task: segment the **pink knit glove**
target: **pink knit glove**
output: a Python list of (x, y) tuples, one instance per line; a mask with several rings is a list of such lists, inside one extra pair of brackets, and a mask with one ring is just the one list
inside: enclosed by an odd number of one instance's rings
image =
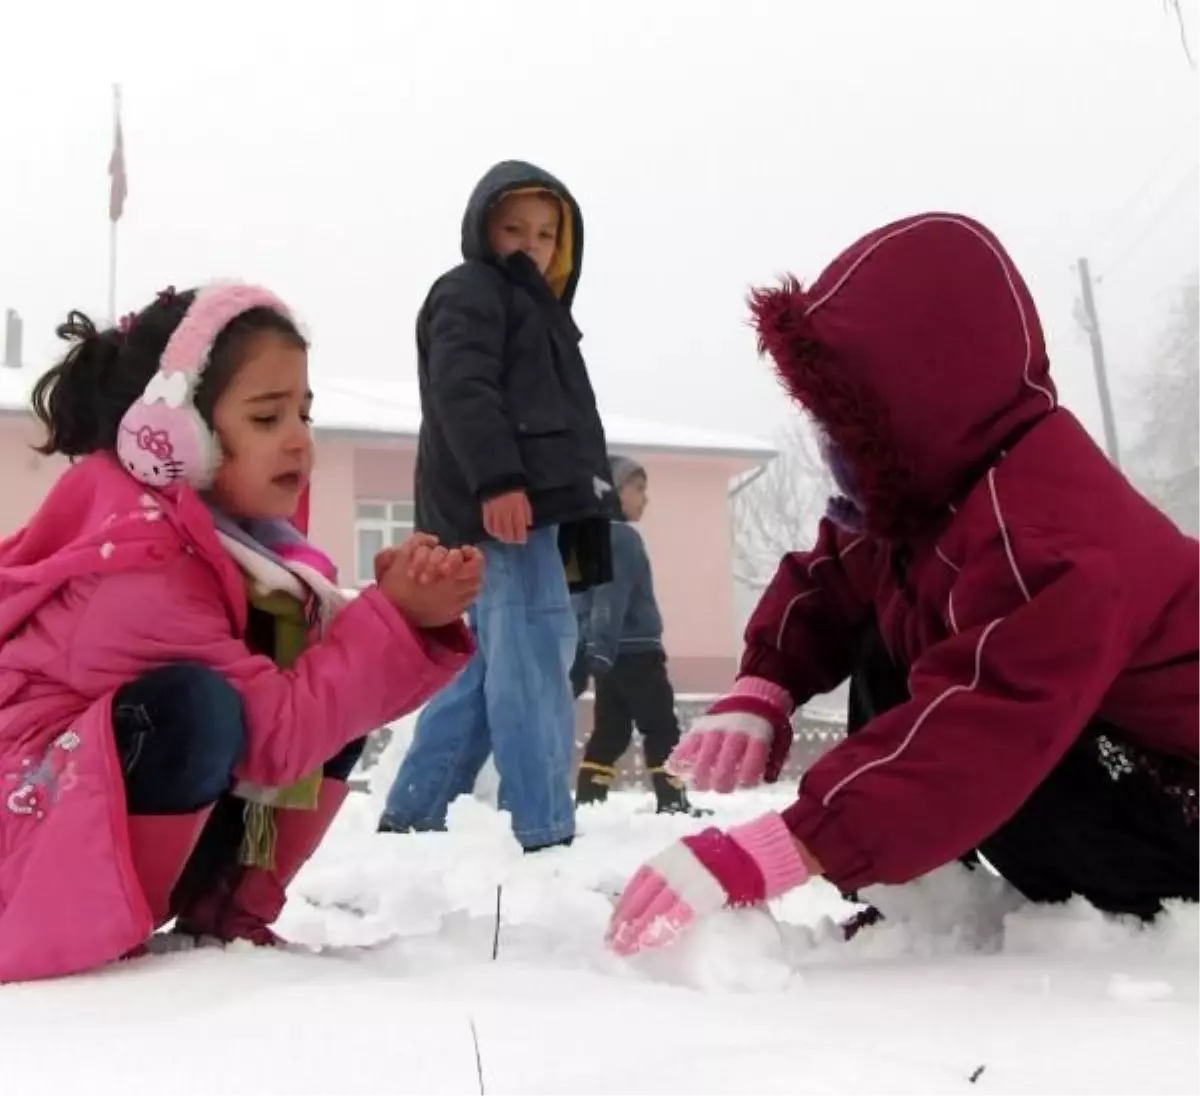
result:
[(763, 678), (744, 677), (737, 681), (733, 691), (721, 698), (689, 727), (667, 762), (667, 770), (699, 791), (732, 792), (736, 787), (750, 787), (778, 780), (793, 740), (790, 718), (793, 708), (791, 697), (785, 689)]
[(647, 948), (658, 948), (671, 942), (697, 919), (727, 906), (733, 907), (757, 905), (807, 881), (810, 874), (786, 825), (777, 813), (771, 812), (752, 822), (723, 832), (713, 827), (678, 841), (638, 869), (618, 900), (605, 939), (611, 949), (624, 957)]

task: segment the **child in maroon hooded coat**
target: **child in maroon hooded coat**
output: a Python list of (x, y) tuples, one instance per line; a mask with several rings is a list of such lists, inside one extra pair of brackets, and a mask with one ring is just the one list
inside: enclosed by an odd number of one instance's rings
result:
[(902, 884), (960, 857), (974, 863), (979, 854), (1031, 901), (1062, 901), (1079, 894), (1103, 910), (1152, 917), (1167, 898), (1197, 899), (1199, 546), (1135, 491), (1057, 400), (1035, 305), (1012, 261), (989, 230), (963, 216), (931, 213), (884, 227), (852, 245), (805, 291), (796, 282), (754, 294), (752, 307), (760, 339), (788, 392), (818, 422), (839, 491), (812, 550), (787, 555), (750, 620), (738, 683), (680, 741), (669, 766), (696, 787), (724, 792), (777, 779), (792, 740), (789, 718), (796, 706), (851, 679), (849, 734), (806, 772), (794, 804), (727, 832), (711, 829), (677, 843), (640, 869), (616, 905), (609, 941), (622, 954), (665, 943), (698, 917), (727, 905), (754, 905), (821, 874), (845, 893), (878, 883)]

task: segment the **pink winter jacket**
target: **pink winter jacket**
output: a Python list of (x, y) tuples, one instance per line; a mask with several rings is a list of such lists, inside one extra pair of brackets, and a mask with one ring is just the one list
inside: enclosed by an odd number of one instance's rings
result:
[(208, 509), (189, 487), (153, 492), (131, 480), (111, 457), (96, 455), (76, 463), (62, 476), (28, 526), (0, 545), (0, 982), (81, 972), (127, 953), (153, 930), (129, 855), (123, 780), (110, 723), (114, 691), (154, 667), (179, 662), (199, 663), (219, 671), (242, 694), (247, 744), (236, 776), (261, 785), (284, 786), (319, 767), (345, 744), (417, 707), (452, 679), (474, 651), (470, 635), (460, 624), (432, 632), (413, 629), (374, 586), (341, 611), (322, 638), (286, 673), (243, 643), (248, 608), (243, 576), (220, 545)]

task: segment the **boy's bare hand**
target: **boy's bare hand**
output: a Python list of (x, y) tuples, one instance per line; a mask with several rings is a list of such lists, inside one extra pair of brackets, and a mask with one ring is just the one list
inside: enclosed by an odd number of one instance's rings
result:
[(482, 512), (484, 528), (496, 540), (506, 544), (523, 544), (527, 542), (529, 529), (532, 524), (532, 512), (528, 497), (524, 491), (518, 490), (495, 497), (483, 503)]
[(416, 626), (424, 628), (440, 627), (458, 620), (478, 596), (483, 581), (483, 556), (473, 547), (446, 549), (437, 544), (436, 539), (418, 533), (398, 547), (376, 557), (376, 567), (380, 574), (378, 583), (382, 593)]

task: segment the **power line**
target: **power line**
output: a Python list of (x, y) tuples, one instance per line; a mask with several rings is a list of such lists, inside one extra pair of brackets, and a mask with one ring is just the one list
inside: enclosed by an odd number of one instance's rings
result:
[(1191, 167), (1159, 204), (1141, 230), (1095, 279), (1096, 284), (1102, 283), (1134, 254), (1158, 227), (1173, 207), (1195, 181), (1200, 164), (1194, 162)]
[(1091, 241), (1090, 245), (1093, 251), (1101, 246), (1120, 228), (1141, 198), (1149, 191), (1182, 148), (1187, 147), (1194, 147), (1195, 124), (1192, 124), (1181, 138), (1173, 144), (1167, 153), (1141, 183), (1122, 203), (1117, 209), (1106, 217), (1107, 226), (1101, 230), (1100, 235)]

